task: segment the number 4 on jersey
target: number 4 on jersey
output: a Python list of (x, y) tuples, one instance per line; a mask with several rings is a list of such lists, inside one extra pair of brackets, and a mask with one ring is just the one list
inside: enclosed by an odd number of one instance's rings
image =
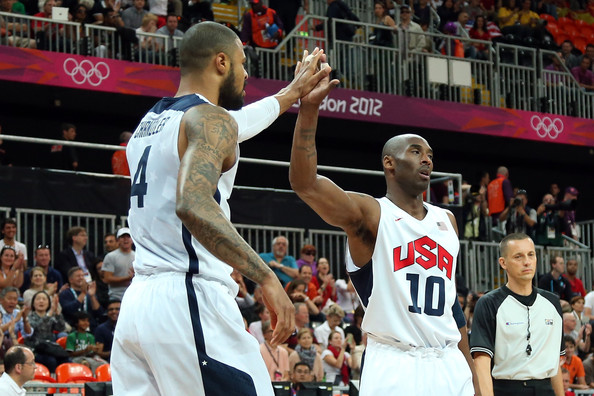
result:
[(144, 151), (139, 161), (136, 172), (133, 179), (131, 187), (131, 198), (135, 196), (137, 197), (137, 208), (144, 208), (144, 197), (147, 193), (147, 189), (148, 185), (146, 182), (146, 170), (148, 159), (149, 154), (152, 146), (147, 146)]

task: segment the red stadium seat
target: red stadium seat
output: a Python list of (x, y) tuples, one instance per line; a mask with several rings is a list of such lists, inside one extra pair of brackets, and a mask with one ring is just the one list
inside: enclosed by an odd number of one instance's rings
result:
[(65, 349), (66, 347), (66, 345), (67, 337), (61, 337), (56, 340), (56, 341), (61, 347)]
[(574, 21), (574, 26), (580, 30), (582, 32), (583, 32), (583, 28), (591, 26), (589, 23), (583, 20), (579, 19), (578, 19)]
[(554, 37), (555, 41), (558, 45), (561, 45), (564, 41), (569, 40), (570, 37), (566, 34), (561, 32)]
[[(52, 377), (48, 368), (44, 365), (40, 363), (36, 363), (34, 378), (33, 380), (37, 382), (46, 383), (56, 383), (56, 380)], [(52, 394), (56, 392), (56, 388), (49, 388), (47, 393)]]
[(564, 25), (570, 25), (575, 26), (574, 24), (574, 20), (567, 17), (559, 17), (557, 21), (560, 27), (563, 28)]
[(556, 22), (549, 22), (546, 27), (547, 31), (552, 34), (554, 38), (556, 36), (559, 34), (560, 30)]
[(540, 14), (540, 18), (547, 21), (549, 23), (556, 23), (556, 19), (551, 15), (547, 14)]
[(572, 39), (572, 42), (575, 48), (576, 48), (583, 54), (585, 53), (586, 45), (588, 44), (585, 38), (581, 37), (576, 37)]
[(571, 37), (574, 37), (580, 34), (578, 30), (574, 25), (570, 24), (564, 24), (566, 25), (561, 25), (561, 29), (568, 35)]
[(95, 370), (95, 374), (97, 381), (102, 382), (108, 382), (112, 380), (111, 377), (111, 373), (110, 364), (108, 363), (100, 366)]
[(57, 382), (62, 383), (70, 383), (92, 382), (96, 381), (90, 368), (84, 365), (76, 363), (65, 363), (60, 365), (56, 368), (56, 372)]

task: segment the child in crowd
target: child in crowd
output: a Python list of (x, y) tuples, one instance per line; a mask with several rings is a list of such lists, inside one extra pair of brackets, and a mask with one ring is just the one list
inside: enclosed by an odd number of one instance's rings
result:
[(108, 362), (98, 356), (98, 353), (102, 351), (102, 345), (98, 345), (96, 344), (94, 335), (87, 331), (90, 325), (90, 317), (88, 313), (80, 311), (76, 315), (76, 329), (67, 336), (66, 349), (69, 352), (73, 362), (82, 364), (87, 366), (94, 372), (97, 367)]

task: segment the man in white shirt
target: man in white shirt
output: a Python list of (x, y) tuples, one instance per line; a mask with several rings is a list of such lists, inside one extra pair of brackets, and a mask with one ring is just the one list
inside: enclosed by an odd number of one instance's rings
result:
[(26, 347), (22, 346), (12, 346), (6, 353), (4, 358), (5, 372), (0, 378), (0, 394), (4, 396), (25, 396), (26, 392), (23, 386), (26, 382), (34, 378), (36, 365), (34, 355), (32, 351)]
[(2, 224), (1, 230), (3, 238), (0, 241), (0, 249), (5, 246), (11, 246), (16, 250), (19, 260), (24, 260), (24, 266), (27, 267), (27, 252), (26, 245), (22, 243), (15, 240), (15, 237), (17, 229), (16, 221), (13, 219), (6, 219)]

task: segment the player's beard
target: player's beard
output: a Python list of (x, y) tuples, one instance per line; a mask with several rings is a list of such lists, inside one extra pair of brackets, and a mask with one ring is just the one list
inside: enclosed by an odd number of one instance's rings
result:
[(240, 110), (243, 106), (244, 102), (243, 91), (243, 86), (237, 93), (235, 86), (235, 75), (233, 65), (231, 65), (231, 69), (229, 75), (223, 82), (220, 89), (219, 98), (219, 105), (224, 108), (228, 110)]

